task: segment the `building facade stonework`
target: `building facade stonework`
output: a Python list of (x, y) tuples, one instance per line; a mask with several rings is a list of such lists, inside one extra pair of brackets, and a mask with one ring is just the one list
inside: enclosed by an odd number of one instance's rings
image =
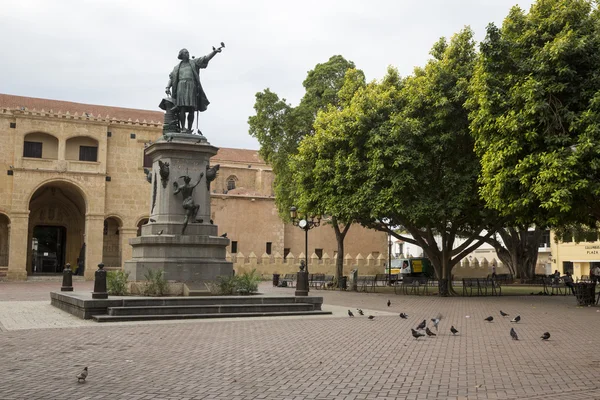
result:
[[(144, 169), (151, 162), (143, 156), (145, 146), (162, 135), (163, 112), (101, 106), (0, 94), (0, 247), (0, 275), (12, 280), (24, 280), (30, 275), (60, 273), (65, 265), (85, 265), (85, 279), (93, 279), (97, 264), (103, 262), (107, 269), (120, 269), (133, 253), (128, 240), (139, 234), (141, 226), (149, 220), (151, 186), (145, 178)], [(211, 184), (211, 217), (218, 226), (220, 234), (226, 233), (231, 242), (228, 251), (238, 273), (253, 267), (263, 274), (283, 273), (297, 269), (298, 260), (304, 257), (304, 231), (280, 220), (275, 204), (273, 193), (273, 172), (254, 150), (222, 148), (210, 163), (221, 165), (217, 177)], [(352, 227), (345, 242), (345, 269), (358, 265), (364, 273), (381, 272), (386, 259), (387, 245), (385, 234), (357, 226)], [(324, 225), (309, 232), (309, 258), (312, 272), (333, 272), (337, 246), (333, 229)]]

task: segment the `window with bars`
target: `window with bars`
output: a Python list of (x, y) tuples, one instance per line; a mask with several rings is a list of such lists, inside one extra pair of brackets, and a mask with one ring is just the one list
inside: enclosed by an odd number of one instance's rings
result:
[(79, 161), (85, 161), (96, 162), (97, 160), (97, 152), (98, 148), (93, 146), (80, 146), (79, 151)]
[(235, 179), (231, 178), (227, 180), (227, 190), (231, 190), (235, 189), (236, 185), (236, 183)]
[(40, 142), (34, 142), (26, 141), (25, 140), (24, 145), (23, 157), (36, 158), (42, 158), (42, 143)]

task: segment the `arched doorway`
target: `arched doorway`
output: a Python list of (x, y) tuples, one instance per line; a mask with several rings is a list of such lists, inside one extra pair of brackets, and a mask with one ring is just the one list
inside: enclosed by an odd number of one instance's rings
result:
[(121, 269), (120, 231), (122, 224), (118, 218), (114, 217), (109, 217), (104, 220), (103, 237), (103, 251), (102, 262), (107, 270), (116, 269)]
[(68, 182), (56, 181), (44, 185), (35, 191), (31, 198), (29, 206), (29, 219), (27, 274), (61, 273), (64, 267), (68, 262), (75, 270), (84, 244), (85, 220), (86, 203), (83, 196), (76, 186)]

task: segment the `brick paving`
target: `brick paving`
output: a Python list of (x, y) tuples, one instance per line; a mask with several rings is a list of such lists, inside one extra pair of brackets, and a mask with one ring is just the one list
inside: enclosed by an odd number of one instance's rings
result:
[[(349, 318), (338, 312), (333, 317), (153, 323), (73, 326), (63, 328), (6, 330), (0, 333), (0, 399), (360, 399), (600, 399), (600, 313), (597, 307), (577, 308), (573, 297), (439, 298), (322, 291), (311, 291), (324, 296), (326, 304), (339, 310), (362, 308), (378, 315), (372, 322), (363, 317)], [(34, 303), (45, 304), (39, 298), (47, 288), (45, 283), (26, 284), (30, 295), (21, 294), (18, 301), (8, 294), (13, 283), (0, 283), (0, 314), (7, 308), (17, 309), (31, 299), (30, 320), (38, 321)], [(434, 317), (438, 312), (444, 314), (438, 337), (415, 340), (409, 330), (424, 319)], [(520, 314), (523, 322), (512, 324), (498, 315), (500, 309), (513, 315)], [(86, 384), (78, 384), (75, 376), (87, 364), (90, 374)], [(294, 289), (274, 289), (263, 283), (261, 290), (266, 293), (291, 293)], [(515, 342), (508, 336), (511, 325), (517, 330), (521, 340)], [(551, 340), (543, 343), (538, 337), (545, 331), (551, 331)], [(387, 313), (409, 313), (408, 321)], [(453, 337), (448, 330), (453, 324), (461, 333)], [(489, 315), (494, 315), (494, 323), (482, 321)], [(385, 304), (388, 298), (393, 302), (389, 309)], [(48, 313), (42, 307), (38, 314)]]

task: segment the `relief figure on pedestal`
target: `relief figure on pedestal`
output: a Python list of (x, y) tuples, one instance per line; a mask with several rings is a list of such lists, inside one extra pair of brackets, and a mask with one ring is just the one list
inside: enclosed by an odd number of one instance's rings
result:
[(177, 181), (173, 182), (175, 196), (181, 192), (183, 197), (183, 201), (182, 206), (186, 211), (186, 215), (185, 217), (181, 234), (184, 234), (190, 219), (193, 223), (196, 219), (197, 214), (199, 210), (199, 205), (195, 204), (193, 197), (193, 192), (195, 187), (199, 184), (204, 174), (202, 171), (196, 183), (192, 184), (190, 177), (186, 175), (179, 177), (184, 179), (184, 185), (179, 185)]

